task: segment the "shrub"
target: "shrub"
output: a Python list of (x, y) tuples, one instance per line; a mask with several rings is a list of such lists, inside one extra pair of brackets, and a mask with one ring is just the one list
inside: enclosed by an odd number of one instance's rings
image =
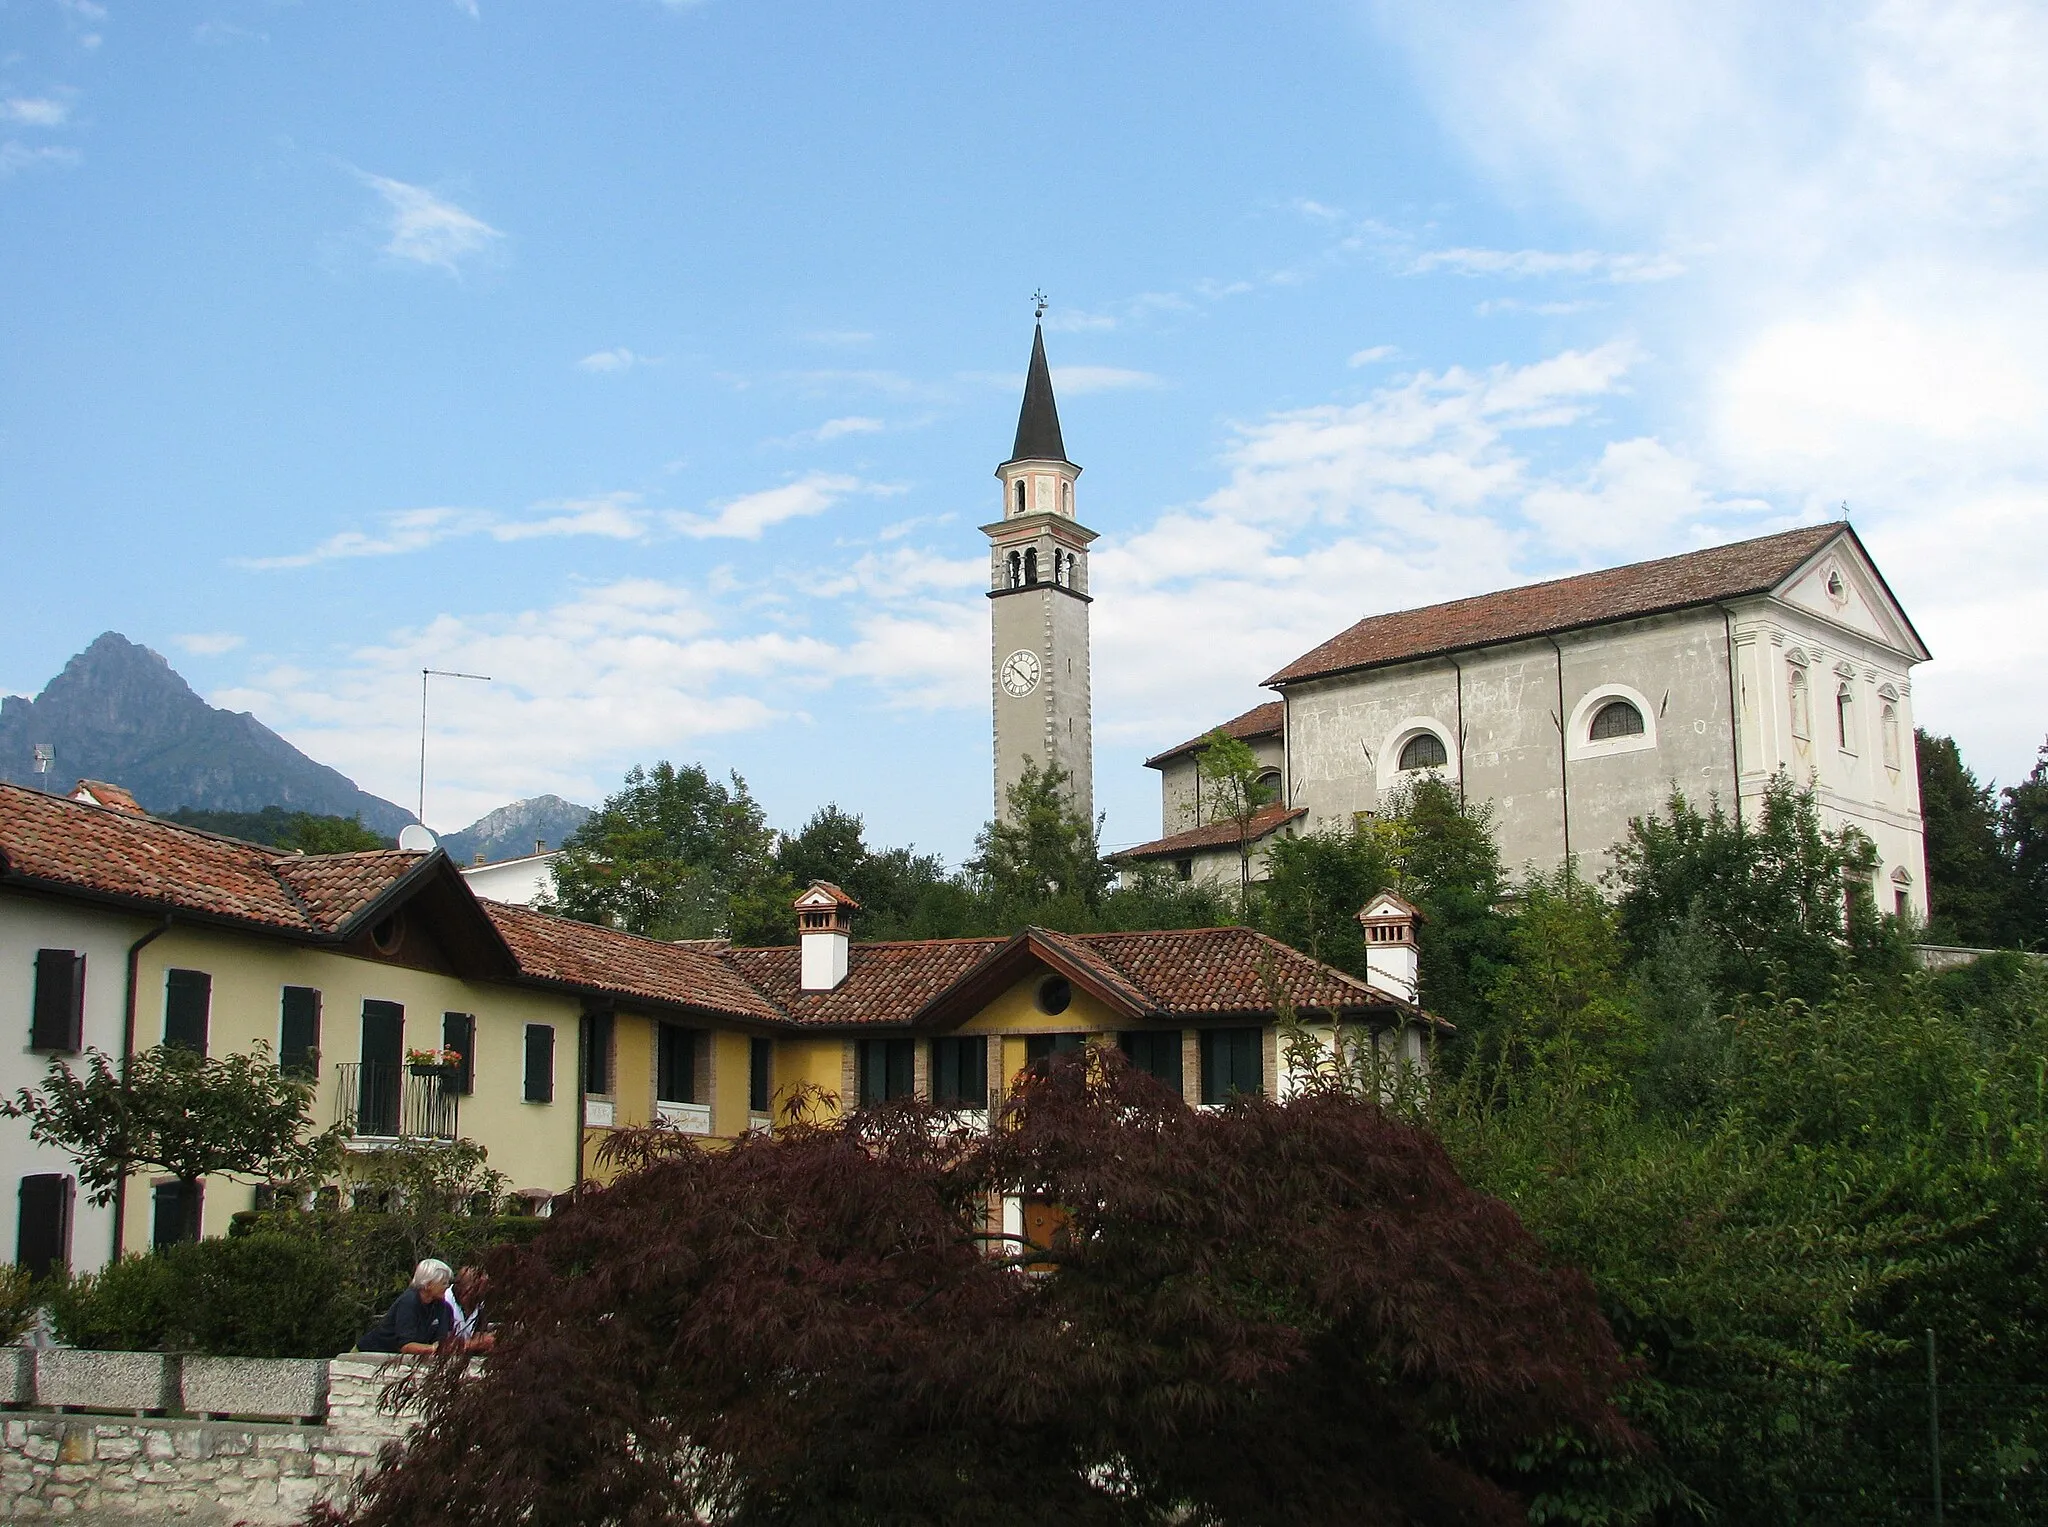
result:
[(0, 1264), (0, 1345), (11, 1343), (27, 1329), (45, 1296), (45, 1291), (36, 1285), (26, 1269), (16, 1264)]
[(52, 1318), (60, 1339), (74, 1346), (94, 1350), (158, 1351), (165, 1346), (176, 1306), (175, 1273), (168, 1259), (152, 1254), (142, 1253), (125, 1255), (96, 1274), (53, 1277), (45, 1290)]
[(164, 1252), (175, 1302), (167, 1336), (171, 1347), (219, 1356), (256, 1357), (325, 1357), (349, 1349), (364, 1326), (342, 1280), (339, 1260), (320, 1241), (272, 1232), (185, 1244)]

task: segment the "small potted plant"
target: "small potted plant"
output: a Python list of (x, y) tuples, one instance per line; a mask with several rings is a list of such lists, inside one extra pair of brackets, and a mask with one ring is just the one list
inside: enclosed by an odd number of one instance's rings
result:
[(408, 1070), (415, 1076), (450, 1078), (456, 1075), (462, 1059), (461, 1053), (451, 1048), (432, 1049), (408, 1049), (406, 1057)]

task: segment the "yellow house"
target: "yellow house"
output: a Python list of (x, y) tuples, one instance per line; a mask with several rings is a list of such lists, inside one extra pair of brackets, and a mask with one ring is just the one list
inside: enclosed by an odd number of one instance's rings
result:
[[(1362, 982), (1245, 928), (1074, 935), (1032, 928), (1013, 937), (854, 944), (852, 897), (820, 881), (796, 899), (797, 943), (736, 950), (719, 941), (664, 942), (479, 899), (441, 851), (301, 856), (155, 820), (110, 786), (77, 800), (0, 784), (0, 1094), (37, 1085), (51, 1061), (75, 1067), (89, 1048), (120, 1057), (166, 1043), (221, 1055), (267, 1045), (281, 1066), (315, 1083), (314, 1124), (341, 1125), (350, 1150), (371, 1153), (404, 1141), (477, 1141), (514, 1190), (540, 1203), (605, 1170), (599, 1151), (612, 1130), (654, 1124), (713, 1141), (772, 1127), (777, 1104), (808, 1083), (841, 1108), (913, 1095), (984, 1115), (1031, 1061), (1090, 1040), (1115, 1045), (1194, 1104), (1217, 1103), (1234, 1091), (1283, 1092), (1277, 1027), (1290, 1011), (1308, 1025), (1363, 1025), (1418, 1065), (1425, 1019), (1413, 1001), (1412, 910), (1380, 906), (1371, 979)], [(32, 1141), (23, 1121), (0, 1120), (0, 1170), (18, 1189), (15, 1258), (39, 1269), (60, 1261), (77, 1269), (178, 1236), (187, 1208), (178, 1184), (137, 1174), (110, 1208), (83, 1202), (64, 1153)], [(218, 1234), (257, 1197), (251, 1184), (211, 1178), (200, 1186), (202, 1233)]]

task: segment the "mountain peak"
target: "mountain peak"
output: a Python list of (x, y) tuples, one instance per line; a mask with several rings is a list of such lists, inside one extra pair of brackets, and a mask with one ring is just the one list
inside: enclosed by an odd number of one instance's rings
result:
[[(257, 810), (271, 805), (318, 814), (360, 816), (366, 826), (390, 836), (412, 820), (411, 812), (357, 788), (352, 780), (304, 755), (251, 716), (210, 707), (159, 653), (110, 630), (68, 661), (37, 698), (10, 696), (0, 703), (0, 780), (55, 789), (81, 777), (102, 779), (126, 788), (148, 810), (161, 813), (182, 807), (232, 811)], [(49, 774), (34, 771), (34, 748), (49, 744), (55, 756)]]

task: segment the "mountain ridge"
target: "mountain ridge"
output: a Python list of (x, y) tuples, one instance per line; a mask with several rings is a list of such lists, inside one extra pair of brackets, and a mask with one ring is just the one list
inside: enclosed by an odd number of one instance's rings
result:
[[(247, 712), (230, 712), (207, 704), (159, 653), (108, 630), (70, 661), (37, 697), (0, 696), (0, 780), (64, 791), (78, 778), (97, 778), (122, 785), (152, 814), (184, 808), (255, 812), (269, 805), (321, 815), (356, 816), (376, 832), (392, 836), (415, 819), (411, 811), (361, 789), (340, 772), (307, 756)], [(38, 743), (52, 746), (55, 763), (48, 775), (36, 774), (33, 750)]]

